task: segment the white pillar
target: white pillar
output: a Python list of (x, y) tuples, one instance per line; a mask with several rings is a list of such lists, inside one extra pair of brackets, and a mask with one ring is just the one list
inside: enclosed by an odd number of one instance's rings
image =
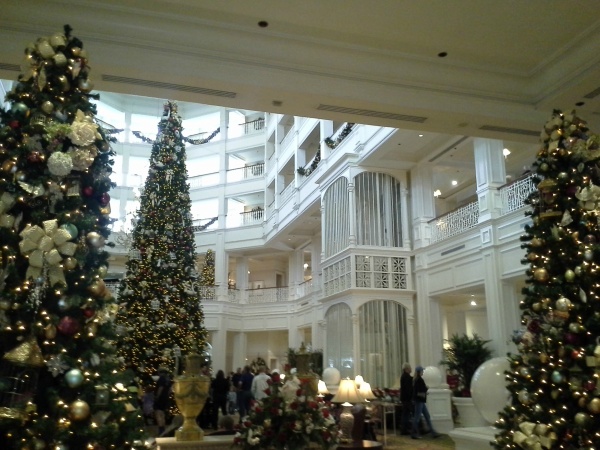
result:
[[(347, 219), (349, 223), (349, 247), (356, 247), (356, 222), (355, 224), (356, 216), (355, 188), (355, 186), (352, 178), (351, 180), (348, 180), (348, 188), (347, 186), (349, 203), (348, 213), (349, 217)], [(343, 218), (340, 219), (343, 220)]]
[(496, 255), (497, 252), (492, 249), (485, 249), (483, 252), (483, 260), (485, 275), (484, 280), (486, 307), (488, 327), (489, 331), (490, 347), (493, 351), (493, 356), (505, 356), (508, 349), (506, 330), (508, 321), (512, 322), (513, 313), (510, 311), (513, 307), (507, 308), (513, 300), (506, 301), (504, 295), (504, 285), (499, 277), (500, 269)]
[(232, 363), (234, 368), (243, 367), (250, 361), (246, 361), (247, 353), (247, 338), (246, 333), (242, 332), (237, 332), (233, 338), (233, 354)]
[(225, 250), (224, 232), (220, 231), (216, 233), (216, 250), (214, 251), (215, 261), (215, 282), (218, 300), (223, 301), (227, 301), (228, 299), (228, 256)]
[(359, 325), (359, 318), (357, 313), (353, 313), (352, 316), (353, 340), (353, 377), (361, 373), (360, 355), (359, 332), (360, 334)]
[(212, 331), (212, 346), (213, 350), (212, 359), (212, 366), (214, 371), (222, 370), (226, 371), (226, 358), (227, 354), (226, 350), (227, 346), (227, 327), (223, 323), (224, 319), (221, 317), (218, 322), (219, 322), (219, 330)]
[(428, 222), (435, 218), (435, 199), (433, 195), (433, 170), (431, 166), (427, 165), (419, 165), (411, 170), (411, 199), (413, 223), (413, 243), (414, 249), (425, 247), (431, 244), (431, 226)]
[(327, 159), (331, 150), (325, 143), (325, 139), (332, 136), (334, 131), (333, 128), (333, 122), (328, 120), (320, 120), (320, 139), (321, 145), (320, 143), (321, 160)]
[(417, 345), (418, 350), (417, 359), (414, 364), (419, 364), (423, 366), (438, 366), (442, 356), (443, 343), (441, 314), (439, 302), (433, 298), (429, 297), (427, 288), (429, 280), (426, 275), (426, 271), (416, 273), (416, 301)]
[(503, 141), (490, 139), (474, 138), (474, 150), (477, 186), (477, 191), (479, 207), (479, 222), (483, 222), (494, 218), (500, 217), (502, 210), (502, 203), (499, 188), (506, 183), (506, 178), (505, 161), (503, 153)]

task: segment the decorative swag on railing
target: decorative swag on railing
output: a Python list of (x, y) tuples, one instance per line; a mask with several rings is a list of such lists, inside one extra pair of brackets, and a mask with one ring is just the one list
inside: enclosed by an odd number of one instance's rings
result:
[[(331, 149), (335, 149), (350, 133), (354, 127), (355, 123), (347, 123), (338, 136), (334, 140), (331, 136), (324, 139), (324, 143)], [(307, 168), (301, 167), (297, 169), (298, 174), (305, 176), (310, 175), (317, 167), (321, 159), (320, 148), (316, 152), (315, 156)]]
[[(220, 127), (211, 133), (207, 138), (201, 139), (193, 139), (190, 137), (183, 137), (182, 135), (182, 140), (193, 145), (201, 145), (207, 143), (215, 137), (220, 131)], [(154, 140), (151, 139), (145, 136), (139, 131), (131, 131), (136, 137), (149, 144), (154, 144)]]

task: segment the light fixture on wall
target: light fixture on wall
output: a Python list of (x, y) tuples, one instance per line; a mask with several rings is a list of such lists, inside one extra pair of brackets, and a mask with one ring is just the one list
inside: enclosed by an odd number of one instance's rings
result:
[(435, 198), (439, 198), (437, 197), (441, 196), (441, 191), (438, 189), (434, 191), (433, 195)]
[(452, 186), (456, 186), (458, 185), (458, 181), (456, 180), (452, 180), (451, 182)]
[(343, 408), (339, 418), (340, 430), (342, 435), (341, 440), (347, 442), (352, 441), (352, 431), (354, 424), (354, 417), (351, 410), (353, 404), (364, 402), (357, 389), (355, 381), (349, 378), (341, 379), (336, 395), (330, 400), (334, 403), (340, 403)]
[(509, 149), (508, 148), (504, 148), (503, 150), (503, 154), (506, 159), (511, 153)]

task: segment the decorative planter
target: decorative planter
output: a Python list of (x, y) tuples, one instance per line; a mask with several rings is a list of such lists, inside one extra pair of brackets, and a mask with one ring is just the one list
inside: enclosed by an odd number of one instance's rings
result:
[(490, 425), (478, 411), (471, 397), (452, 397), (452, 401), (458, 412), (458, 420), (457, 427), (484, 427)]
[(177, 406), (183, 416), (184, 422), (182, 426), (176, 431), (175, 435), (176, 441), (201, 441), (204, 437), (204, 431), (196, 424), (196, 418), (203, 408), (207, 399), (210, 385), (210, 378), (200, 374), (200, 369), (201, 357), (197, 354), (191, 354), (186, 357), (186, 368), (183, 375), (176, 377), (174, 381), (173, 388), (174, 395)]

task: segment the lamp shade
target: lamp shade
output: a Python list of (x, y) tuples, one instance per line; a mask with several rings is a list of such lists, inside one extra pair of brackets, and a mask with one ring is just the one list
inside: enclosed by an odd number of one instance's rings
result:
[(319, 380), (318, 383), (318, 393), (321, 395), (329, 394), (329, 391), (324, 380)]
[(372, 400), (376, 398), (376, 397), (372, 391), (369, 383), (365, 382), (364, 382), (360, 384), (359, 394), (363, 399), (368, 400)]
[(360, 389), (361, 384), (365, 381), (361, 375), (356, 375), (355, 380), (354, 379), (357, 388)]
[(355, 381), (348, 378), (341, 380), (338, 388), (337, 392), (331, 401), (334, 403), (361, 403), (364, 401), (356, 388)]

